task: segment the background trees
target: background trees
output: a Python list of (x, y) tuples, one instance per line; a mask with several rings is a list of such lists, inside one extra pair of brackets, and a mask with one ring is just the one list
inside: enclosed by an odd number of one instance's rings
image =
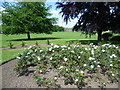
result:
[(57, 3), (57, 8), (60, 8), (61, 9), (62, 17), (63, 17), (65, 22), (66, 22), (67, 24), (70, 19), (78, 18), (78, 20), (76, 24), (73, 29), (74, 30), (76, 30), (77, 31), (80, 27), (82, 32), (83, 30), (86, 34), (90, 34), (90, 35), (94, 33), (95, 32), (99, 33), (98, 34), (98, 40), (101, 41), (102, 32), (105, 31), (110, 30), (120, 32), (120, 2), (57, 2), (56, 5)]
[(51, 24), (55, 23), (55, 18), (46, 18), (52, 14), (48, 13), (49, 7), (45, 7), (45, 6), (44, 2), (20, 2), (18, 3), (4, 3), (3, 6), (5, 9), (2, 13), (3, 30), (3, 33), (6, 34), (21, 34), (26, 33), (29, 40), (30, 38), (30, 33), (46, 33), (48, 34), (52, 32), (53, 30), (53, 25)]
[(60, 32), (64, 31), (64, 27), (58, 25), (54, 25), (53, 28), (54, 32)]

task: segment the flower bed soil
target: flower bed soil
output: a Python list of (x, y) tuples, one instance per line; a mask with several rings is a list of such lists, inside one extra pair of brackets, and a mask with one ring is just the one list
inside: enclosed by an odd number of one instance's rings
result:
[[(2, 73), (1, 71), (2, 77), (2, 88), (44, 88), (42, 87), (38, 87), (38, 86), (35, 81), (32, 77), (34, 69), (33, 67), (29, 68), (29, 73), (27, 75), (21, 76), (18, 77), (14, 71), (13, 72), (13, 67), (14, 67), (16, 63), (16, 59), (12, 60), (0, 66), (1, 68), (2, 66)], [(64, 85), (64, 81), (62, 80), (62, 76), (60, 79), (59, 77), (58, 84), (62, 85), (61, 86), (61, 88), (77, 88), (77, 86), (75, 85)], [(55, 76), (56, 74), (57, 76), (57, 72), (54, 72), (52, 71), (47, 73), (46, 72), (45, 76), (50, 78)], [(113, 84), (109, 84), (105, 87), (108, 88), (118, 88), (118, 83), (111, 83)], [(97, 84), (99, 83), (92, 81), (91, 85), (88, 85), (86, 88), (90, 86), (93, 88), (98, 88)]]

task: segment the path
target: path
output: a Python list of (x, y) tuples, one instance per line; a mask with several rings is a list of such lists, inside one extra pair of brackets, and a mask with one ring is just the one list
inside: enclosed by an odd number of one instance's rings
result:
[[(27, 48), (32, 45), (27, 45), (23, 47), (21, 46), (16, 46), (12, 48), (8, 47), (0, 47), (0, 49), (15, 49), (22, 48), (26, 48), (27, 46)], [(94, 39), (49, 39), (52, 40), (96, 40)], [(35, 45), (38, 46), (51, 46), (47, 44), (38, 44), (40, 45)]]
[[(16, 49), (23, 48), (27, 48), (31, 46), (35, 46), (33, 45), (25, 45), (24, 47), (20, 46), (16, 46), (12, 48), (8, 47), (0, 47), (0, 49)], [(37, 46), (51, 46), (47, 44), (40, 44), (38, 45), (34, 45)]]

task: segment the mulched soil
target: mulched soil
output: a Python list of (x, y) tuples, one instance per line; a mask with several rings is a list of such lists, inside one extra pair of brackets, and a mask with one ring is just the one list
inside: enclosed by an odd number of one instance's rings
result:
[[(19, 76), (19, 78), (13, 70), (13, 66), (14, 67), (17, 61), (15, 59), (13, 60), (12, 60), (0, 66), (0, 69), (2, 66), (2, 72), (0, 72), (2, 75), (2, 81), (1, 79), (2, 83), (2, 87), (5, 88), (39, 88), (35, 82), (35, 80), (31, 77), (33, 76), (33, 72), (32, 72), (25, 76), (26, 75), (22, 76)], [(76, 88), (76, 86), (74, 85), (64, 85), (64, 83), (62, 79), (61, 81), (61, 77), (58, 82), (58, 84), (60, 84), (62, 88)], [(49, 73), (45, 74), (45, 76), (50, 78), (56, 76), (57, 74), (57, 72), (56, 72), (50, 71), (52, 72), (47, 72)], [(118, 88), (118, 83), (112, 83), (114, 84), (109, 84), (108, 83), (107, 88)], [(93, 87), (91, 88), (97, 88), (97, 84), (99, 83), (92, 81), (91, 85), (88, 85)]]
[[(33, 46), (31, 45), (25, 45), (24, 47), (20, 46), (16, 46), (12, 48), (8, 47), (0, 47), (0, 49), (17, 49), (22, 48), (26, 48), (30, 46)], [(96, 40), (94, 39), (55, 39), (56, 40)], [(40, 45), (36, 45), (39, 46), (51, 46), (47, 44), (38, 44)], [(52, 39), (51, 38), (51, 40), (52, 40)], [(53, 40), (54, 40), (54, 39), (53, 39)]]
[(24, 47), (20, 46), (16, 46), (12, 48), (8, 47), (0, 47), (0, 49), (18, 49), (23, 48), (27, 48), (31, 46), (39, 46), (37, 47), (44, 46), (51, 46), (47, 44), (40, 44), (38, 45), (25, 45)]

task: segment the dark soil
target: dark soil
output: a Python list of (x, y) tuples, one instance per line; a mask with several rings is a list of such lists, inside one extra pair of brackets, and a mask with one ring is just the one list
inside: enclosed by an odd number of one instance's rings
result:
[[(2, 81), (2, 89), (3, 88), (39, 88), (35, 82), (35, 81), (32, 77), (33, 73), (30, 73), (26, 76), (19, 76), (19, 78), (13, 70), (13, 66), (14, 67), (17, 61), (15, 59), (13, 60), (12, 60), (0, 66), (1, 69), (2, 67), (2, 73), (1, 71), (2, 76), (2, 80), (1, 79), (0, 81)], [(60, 84), (62, 88), (78, 88), (74, 85), (64, 85), (63, 79), (62, 81), (61, 79), (63, 78), (60, 78), (58, 82), (58, 84)], [(57, 73), (58, 72), (54, 72), (53, 71), (46, 73), (45, 76), (50, 78), (55, 76)], [(118, 88), (118, 83), (112, 83), (114, 84), (109, 84), (105, 87), (110, 88)], [(98, 88), (97, 84), (98, 86), (98, 83), (93, 81), (92, 82), (89, 86), (91, 86), (93, 88)]]

